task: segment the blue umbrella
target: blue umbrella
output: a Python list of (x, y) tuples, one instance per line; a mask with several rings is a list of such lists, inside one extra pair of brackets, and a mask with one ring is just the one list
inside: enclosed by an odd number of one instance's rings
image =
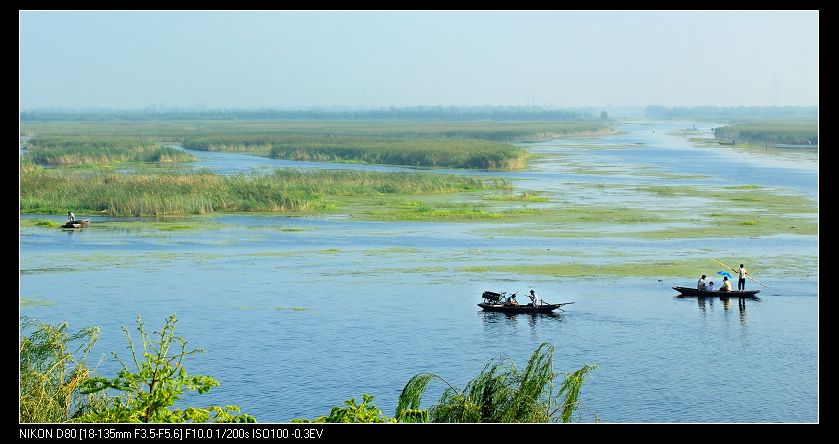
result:
[(730, 279), (732, 279), (732, 275), (729, 272), (725, 271), (718, 271), (718, 275), (725, 276), (729, 278)]

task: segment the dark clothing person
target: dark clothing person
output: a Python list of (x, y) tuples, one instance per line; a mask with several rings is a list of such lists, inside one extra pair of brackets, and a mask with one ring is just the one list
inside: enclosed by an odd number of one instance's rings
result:
[(75, 216), (73, 212), (72, 211), (68, 211), (68, 217), (69, 221), (75, 221)]

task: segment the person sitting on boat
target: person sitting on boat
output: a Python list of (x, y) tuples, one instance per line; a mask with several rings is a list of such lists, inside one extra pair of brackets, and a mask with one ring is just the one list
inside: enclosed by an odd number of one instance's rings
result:
[(508, 300), (508, 304), (511, 306), (517, 306), (519, 305), (516, 299), (516, 295), (514, 293)]
[(700, 290), (706, 290), (706, 282), (705, 284), (706, 275), (703, 274), (697, 283), (697, 289)]
[(730, 282), (727, 277), (723, 277), (723, 282), (722, 286), (719, 290), (719, 291), (724, 292), (728, 292), (732, 291), (731, 283)]
[(75, 216), (73, 212), (72, 211), (68, 211), (68, 220), (72, 222), (73, 221), (75, 221)]
[(708, 291), (715, 291), (714, 285), (713, 281), (710, 281), (707, 286), (706, 289)]
[(538, 297), (535, 292), (534, 290), (530, 290), (529, 298), (530, 298), (534, 307), (538, 305), (537, 303)]

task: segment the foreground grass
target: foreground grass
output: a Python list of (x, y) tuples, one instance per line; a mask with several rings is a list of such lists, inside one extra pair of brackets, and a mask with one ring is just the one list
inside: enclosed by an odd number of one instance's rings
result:
[(129, 174), (57, 171), (34, 167), (21, 170), (21, 213), (64, 214), (69, 207), (79, 214), (104, 212), (110, 215), (147, 216), (198, 214), (217, 212), (306, 212), (325, 211), (337, 208), (345, 198), (450, 193), (510, 187), (505, 181), (460, 176), (413, 173), (387, 173), (344, 171), (316, 171), (276, 170), (273, 174), (248, 176), (244, 175), (224, 176), (205, 172), (189, 173)]
[[(597, 365), (585, 365), (572, 373), (565, 374), (554, 371), (553, 364), (555, 348), (548, 343), (542, 343), (534, 352), (526, 364), (520, 368), (510, 359), (498, 359), (487, 364), (482, 372), (460, 389), (452, 385), (440, 376), (429, 373), (421, 373), (414, 376), (407, 382), (400, 395), (394, 417), (387, 417), (373, 402), (374, 396), (364, 393), (361, 404), (357, 404), (355, 398), (345, 401), (344, 406), (334, 406), (329, 414), (313, 419), (296, 419), (291, 422), (340, 423), (391, 423), (396, 422), (419, 423), (528, 423), (569, 422), (583, 418), (577, 413), (580, 406), (579, 394), (586, 377)], [(421, 407), (425, 393), (432, 383), (442, 385), (444, 389), (438, 401), (427, 409)]]

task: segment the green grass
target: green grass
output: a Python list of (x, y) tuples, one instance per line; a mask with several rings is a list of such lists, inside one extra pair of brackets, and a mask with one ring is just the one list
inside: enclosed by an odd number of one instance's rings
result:
[(788, 277), (813, 276), (818, 266), (818, 258), (811, 256), (764, 256), (759, 258), (747, 257), (718, 257), (711, 254), (706, 258), (691, 258), (650, 261), (631, 261), (620, 263), (598, 264), (577, 262), (569, 263), (499, 265), (489, 266), (472, 266), (458, 267), (456, 271), (466, 273), (508, 273), (516, 275), (525, 275), (546, 276), (558, 278), (589, 278), (594, 279), (602, 277), (677, 278), (694, 278), (703, 273), (710, 274), (723, 268), (710, 259), (714, 258), (731, 265), (739, 263), (752, 264), (747, 269), (762, 281), (764, 274), (776, 280), (779, 276)]
[(549, 264), (519, 265), (503, 265), (484, 267), (463, 267), (456, 270), (464, 272), (500, 272), (516, 274), (549, 276), (554, 277), (580, 277), (597, 278), (605, 276), (652, 277), (691, 277), (699, 270), (709, 269), (708, 260), (696, 259), (681, 260), (653, 262), (634, 262), (615, 264), (597, 264), (575, 263)]
[[(529, 213), (508, 213), (499, 221), (533, 222), (529, 224), (478, 230), (487, 235), (556, 237), (561, 238), (581, 238), (610, 237), (652, 239), (750, 237), (784, 234), (813, 235), (818, 234), (818, 203), (806, 197), (756, 185), (748, 185), (708, 188), (700, 186), (678, 185), (614, 185), (607, 188), (618, 193), (632, 193), (637, 197), (621, 200), (631, 206), (586, 205), (575, 202), (573, 192), (565, 202), (559, 200), (558, 205), (545, 208), (531, 209)], [(634, 205), (656, 202), (649, 208), (639, 208)], [(649, 194), (655, 199), (639, 198)]]
[(479, 273), (485, 273), (493, 271), (494, 270), (489, 267), (485, 266), (468, 266), (464, 267), (458, 267), (457, 270), (458, 272)]
[(729, 142), (734, 139), (738, 143), (749, 143), (762, 146), (767, 145), (790, 144), (818, 146), (818, 120), (796, 120), (780, 121), (761, 121), (737, 123), (715, 129), (715, 136), (717, 140)]
[(518, 194), (511, 194), (491, 195), (484, 198), (488, 200), (503, 201), (510, 201), (531, 202), (535, 203), (540, 202), (547, 202), (550, 200), (548, 198), (535, 193), (525, 191)]
[(159, 227), (158, 230), (163, 231), (171, 231), (190, 230), (198, 228), (197, 226), (193, 225), (175, 224), (171, 224), (173, 225), (163, 226)]
[(278, 306), (273, 308), (274, 310), (281, 311), (288, 311), (299, 312), (306, 311), (310, 310), (310, 308), (298, 307), (288, 307)]
[(194, 217), (179, 216), (175, 217), (158, 219), (145, 218), (137, 220), (99, 221), (94, 217), (92, 219), (91, 228), (97, 230), (103, 229), (108, 230), (134, 230), (167, 232), (197, 230), (210, 230), (222, 228), (228, 225), (214, 222), (210, 219), (203, 219), (199, 221)]
[(43, 165), (72, 166), (110, 164), (122, 162), (141, 162), (170, 163), (196, 161), (195, 157), (187, 152), (169, 147), (162, 147), (155, 142), (135, 137), (105, 136), (91, 136), (37, 136), (26, 143), (29, 158), (32, 162)]
[[(180, 122), (88, 122), (26, 123), (23, 132), (36, 134), (30, 142), (37, 163), (70, 165), (131, 160), (159, 162), (190, 160), (187, 153), (160, 148), (159, 143), (179, 143), (187, 148), (199, 150), (245, 152), (285, 159), (373, 163), (428, 167), (511, 170), (524, 168), (527, 152), (511, 143), (523, 141), (536, 141), (576, 134), (598, 134), (610, 131), (608, 123), (596, 121), (531, 122), (347, 121), (184, 121)], [(48, 151), (49, 146), (60, 147), (58, 151)]]
[(309, 311), (312, 309), (311, 308), (299, 307), (288, 307), (282, 306), (268, 307), (246, 306), (236, 306), (236, 308), (241, 310), (256, 311), (266, 311), (268, 310), (298, 312)]
[(54, 305), (55, 302), (36, 298), (32, 297), (19, 297), (19, 303), (20, 307), (28, 307), (43, 306), (47, 306)]
[[(407, 195), (430, 195), (505, 188), (510, 185), (502, 180), (423, 173), (390, 173), (343, 171), (302, 171), (278, 169), (272, 174), (223, 176), (205, 172), (185, 173), (179, 172), (148, 174), (130, 174), (56, 171), (51, 169), (32, 168), (21, 171), (21, 213), (64, 214), (67, 208), (73, 208), (76, 213), (102, 213), (127, 216), (150, 216), (200, 214), (219, 212), (307, 213), (334, 210), (342, 206), (347, 199), (362, 197), (366, 199)], [(75, 183), (75, 187), (66, 187), (67, 182)]]
[(28, 268), (21, 267), (19, 271), (20, 275), (35, 274), (47, 273), (60, 272), (75, 272), (80, 270), (76, 267), (62, 266), (49, 266), (47, 267), (38, 267)]
[(243, 121), (193, 120), (189, 121), (153, 121), (75, 122), (25, 122), (22, 126), (22, 133), (32, 133), (37, 137), (127, 137), (158, 142), (178, 143), (201, 138), (212, 137), (219, 141), (237, 140), (240, 136), (257, 137), (284, 137), (288, 136), (313, 137), (356, 137), (402, 139), (475, 139), (502, 142), (519, 142), (544, 140), (558, 137), (581, 134), (589, 135), (611, 132), (608, 122), (596, 120), (556, 121), (451, 121), (323, 120), (312, 121), (300, 120), (251, 120)]
[(34, 219), (20, 219), (20, 226), (24, 227), (35, 227), (56, 228), (61, 226), (61, 223), (46, 219), (40, 218)]
[(418, 253), (419, 251), (418, 249), (410, 247), (390, 247), (386, 248), (381, 248), (377, 249), (365, 250), (365, 254), (369, 256), (394, 255), (412, 255)]

